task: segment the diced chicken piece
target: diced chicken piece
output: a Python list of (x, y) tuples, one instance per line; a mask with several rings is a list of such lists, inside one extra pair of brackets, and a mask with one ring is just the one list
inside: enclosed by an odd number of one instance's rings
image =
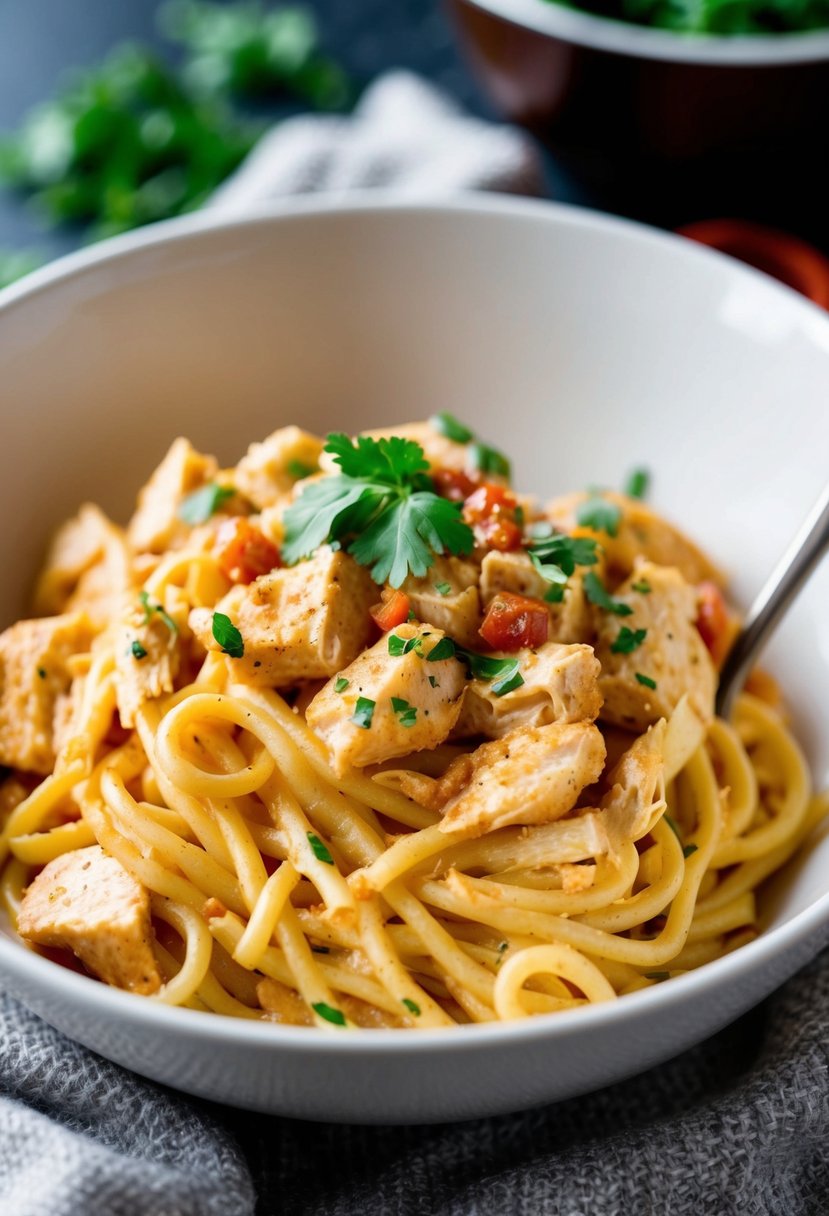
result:
[[(338, 694), (336, 680), (331, 680), (312, 701), (306, 713), (306, 721), (327, 746), (338, 774), (351, 766), (362, 767), (438, 745), (447, 737), (457, 721), (465, 688), (465, 668), (456, 657), (430, 661), (429, 654), (445, 635), (434, 627), (405, 624), (388, 634), (341, 672), (338, 678), (349, 682)], [(402, 643), (418, 640), (406, 654), (390, 654), (389, 644), (394, 637)]]
[(434, 564), (423, 578), (407, 577), (402, 588), (409, 597), (411, 608), (418, 620), (432, 625), (446, 633), (462, 646), (471, 649), (479, 647), (481, 643), (479, 632), (482, 617), (478, 585), (478, 567), (473, 563), (451, 556), (436, 558)]
[(68, 600), (84, 573), (102, 558), (112, 524), (95, 505), (87, 503), (81, 506), (77, 514), (61, 526), (53, 537), (35, 589), (33, 607), (36, 615), (56, 615), (66, 610)]
[(180, 669), (181, 655), (178, 632), (173, 631), (158, 612), (151, 612), (147, 619), (141, 608), (133, 608), (117, 625), (114, 630), (116, 699), (121, 723), (126, 728), (134, 727), (136, 714), (143, 703), (173, 691), (175, 679)]
[(583, 493), (576, 493), (552, 500), (546, 507), (546, 514), (555, 527), (564, 531), (596, 537), (602, 544), (607, 560), (609, 580), (611, 586), (630, 576), (637, 558), (644, 558), (658, 565), (676, 567), (689, 583), (711, 580), (722, 585), (723, 575), (698, 548), (675, 527), (639, 500), (608, 491), (601, 496), (621, 510), (616, 537), (612, 537), (604, 531), (596, 532), (578, 525), (577, 516), (578, 507), (588, 497)]
[(495, 656), (517, 659), (524, 684), (498, 697), (492, 690), (492, 682), (476, 679), (469, 684), (458, 724), (454, 732), (457, 737), (484, 735), (491, 739), (500, 738), (520, 726), (540, 726), (555, 722), (569, 723), (595, 719), (600, 711), (602, 700), (598, 684), (600, 665), (591, 647), (584, 645), (566, 645), (547, 643), (536, 651), (523, 649), (512, 655)]
[(160, 553), (188, 535), (188, 526), (180, 521), (177, 513), (183, 499), (213, 478), (217, 470), (217, 463), (214, 458), (197, 452), (185, 438), (177, 438), (139, 495), (137, 509), (128, 526), (129, 540), (137, 551)]
[[(482, 602), (485, 608), (496, 594), (503, 591), (543, 600), (551, 585), (545, 581), (526, 554), (519, 552), (501, 552), (492, 550), (484, 558), (481, 566), (480, 589)], [(562, 602), (547, 603), (550, 619), (549, 640), (562, 643), (588, 642), (593, 638), (593, 626), (589, 605), (586, 598), (581, 574), (577, 571), (568, 581)]]
[(68, 665), (69, 656), (88, 650), (93, 634), (91, 623), (84, 614), (67, 614), (55, 617), (20, 621), (0, 635), (0, 764), (47, 776), (53, 770), (55, 759), (53, 728), (58, 698), (69, 691), (72, 678)]
[(277, 430), (262, 442), (252, 444), (235, 469), (233, 477), (237, 489), (259, 510), (273, 506), (290, 495), (295, 484), (317, 470), (323, 444), (321, 439), (295, 426), (288, 426)]
[(141, 578), (133, 565), (133, 557), (124, 530), (106, 521), (107, 535), (103, 551), (99, 559), (82, 574), (67, 603), (67, 611), (87, 613), (97, 629), (102, 630), (121, 610), (123, 604), (133, 593)]
[[(234, 587), (217, 606), (218, 611), (228, 615), (243, 637), (244, 657), (234, 660), (234, 672), (253, 683), (281, 688), (297, 680), (327, 678), (349, 664), (367, 644), (373, 627), (368, 608), (377, 600), (377, 587), (366, 570), (347, 555), (325, 545), (310, 559), (292, 567), (276, 569), (247, 586)], [(191, 629), (207, 650), (221, 650), (212, 633), (213, 611), (195, 608), (190, 616)]]
[(70, 949), (91, 972), (110, 985), (145, 995), (152, 994), (160, 988), (161, 981), (152, 948), (149, 892), (124, 869), (121, 863), (95, 845), (62, 855), (47, 864), (25, 892), (18, 917), (18, 931), (23, 938), (36, 944)]
[(662, 719), (636, 739), (620, 758), (610, 772), (607, 779), (608, 789), (601, 801), (602, 810), (615, 811), (633, 821), (644, 814), (664, 795), (664, 751), (666, 724)]
[(469, 756), (455, 760), (440, 781), (444, 791), (461, 786), (444, 804), (440, 829), (445, 832), (463, 831), (474, 837), (512, 824), (533, 825), (547, 823), (559, 818), (573, 808), (582, 790), (596, 781), (601, 774), (605, 758), (605, 746), (600, 732), (593, 724), (583, 722), (518, 728), (504, 738), (484, 744)]
[[(604, 721), (640, 731), (664, 717), (669, 717), (685, 693), (698, 716), (706, 723), (713, 717), (717, 678), (713, 663), (694, 623), (697, 612), (696, 589), (686, 582), (679, 570), (644, 562), (637, 565), (633, 575), (616, 591), (616, 597), (631, 607), (631, 614), (623, 617), (601, 612), (596, 652), (603, 669), (599, 684), (604, 700), (601, 716)], [(628, 653), (613, 651), (622, 630), (645, 631), (645, 638)], [(651, 588), (647, 593), (635, 589), (634, 584)]]

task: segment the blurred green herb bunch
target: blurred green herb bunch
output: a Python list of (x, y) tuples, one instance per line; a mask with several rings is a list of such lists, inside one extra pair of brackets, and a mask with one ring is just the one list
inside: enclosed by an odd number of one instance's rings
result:
[[(259, 0), (223, 4), (194, 0), (171, 0), (158, 11), (160, 32), (182, 48), (180, 66), (174, 67), (146, 46), (126, 45), (115, 48), (99, 66), (72, 73), (55, 97), (31, 110), (16, 133), (0, 137), (0, 183), (29, 195), (36, 213), (46, 224), (82, 224), (90, 241), (196, 209), (232, 173), (273, 119), (298, 104), (321, 110), (343, 110), (351, 104), (354, 89), (341, 66), (322, 52), (312, 13), (298, 6), (265, 7)], [(32, 269), (33, 255), (27, 252), (0, 254), (0, 287)]]

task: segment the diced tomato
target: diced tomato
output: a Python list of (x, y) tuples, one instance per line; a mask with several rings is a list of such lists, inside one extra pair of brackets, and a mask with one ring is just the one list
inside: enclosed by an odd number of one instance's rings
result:
[(281, 565), (279, 550), (264, 534), (260, 529), (253, 525), (245, 517), (236, 517), (223, 522), (217, 532), (213, 551), (221, 570), (235, 583), (248, 584), (258, 577)]
[(408, 595), (400, 590), (395, 590), (383, 593), (383, 602), (377, 604), (370, 608), (370, 614), (381, 630), (387, 631), (407, 621), (410, 611), (410, 601)]
[(431, 470), (431, 476), (437, 493), (451, 501), (462, 502), (472, 494), (478, 484), (473, 478), (462, 471), (442, 468)]
[(481, 547), (503, 551), (510, 551), (518, 548), (522, 540), (522, 530), (516, 521), (517, 501), (514, 495), (502, 486), (494, 483), (484, 483), (472, 492), (464, 501), (463, 518), (473, 529), (476, 543)]
[(548, 610), (543, 601), (506, 592), (495, 595), (489, 606), (480, 630), (481, 635), (493, 649), (512, 652), (524, 647), (536, 649), (548, 640), (549, 619)]
[(698, 614), (695, 622), (703, 641), (711, 654), (712, 658), (718, 667), (724, 660), (735, 632), (735, 623), (729, 612), (720, 588), (714, 582), (706, 581), (698, 586)]

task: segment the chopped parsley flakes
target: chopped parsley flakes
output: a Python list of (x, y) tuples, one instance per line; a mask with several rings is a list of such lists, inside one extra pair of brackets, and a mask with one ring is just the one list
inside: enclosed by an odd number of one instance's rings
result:
[(326, 864), (333, 866), (334, 860), (330, 852), (324, 842), (314, 832), (308, 831), (307, 838), (316, 859)]
[(650, 479), (650, 475), (647, 469), (639, 468), (632, 471), (629, 476), (624, 491), (627, 496), (639, 499), (643, 499), (647, 495)]
[(135, 639), (131, 644), (129, 653), (137, 660), (140, 660), (147, 657), (148, 652), (139, 640)]
[(149, 594), (146, 590), (140, 590), (138, 597), (144, 612), (144, 623), (149, 624), (154, 614), (160, 618), (173, 635), (178, 633), (178, 626), (171, 616), (165, 611), (161, 604), (157, 603), (150, 603)]
[(451, 594), (452, 588), (450, 583), (444, 581), (434, 584), (434, 589), (442, 596), (447, 596)]
[(455, 657), (456, 653), (456, 647), (451, 638), (444, 636), (430, 651), (426, 657), (427, 661), (436, 662)]
[(421, 1012), (420, 1006), (415, 1002), (408, 998), (402, 998), (402, 1004), (415, 1016), (420, 1016)]
[(683, 855), (686, 860), (698, 850), (698, 845), (691, 843), (683, 846)]
[(350, 719), (354, 724), (363, 729), (371, 729), (373, 715), (376, 704), (374, 700), (362, 696), (357, 699), (354, 713)]
[(405, 727), (411, 727), (416, 724), (417, 712), (417, 708), (412, 706), (404, 699), (392, 696), (391, 701), (392, 708), (401, 725)]
[(324, 1002), (315, 1002), (311, 1007), (318, 1016), (333, 1025), (342, 1026), (346, 1026), (346, 1017), (342, 1011), (329, 1005)]
[(47, 675), (46, 669), (41, 666), (37, 668), (37, 674), (40, 679), (46, 679)]
[(552, 533), (552, 534), (532, 540), (526, 551), (538, 573), (551, 585), (544, 597), (547, 602), (561, 602), (568, 578), (574, 573), (577, 566), (593, 566), (597, 561), (597, 542), (591, 538), (572, 537), (564, 534)]
[(650, 584), (645, 579), (641, 579), (636, 582), (631, 584), (631, 589), (641, 594), (650, 594), (652, 589)]
[(644, 674), (636, 671), (635, 676), (638, 683), (650, 689), (655, 690), (657, 687), (656, 681)]
[(227, 615), (214, 611), (212, 623), (212, 635), (225, 654), (232, 658), (242, 658), (244, 654), (244, 642), (240, 632)]
[(215, 483), (209, 483), (185, 497), (179, 505), (177, 512), (178, 517), (184, 522), (194, 526), (204, 523), (218, 510), (226, 500), (234, 496), (236, 492), (234, 488), (222, 486)]
[(350, 681), (344, 677), (338, 677), (334, 686), (336, 693), (341, 694), (348, 688)]
[(292, 459), (287, 462), (287, 473), (295, 480), (301, 480), (312, 475), (318, 471), (318, 466), (307, 464), (296, 459)]
[(456, 443), (465, 444), (471, 442), (474, 437), (473, 432), (451, 414), (447, 412), (440, 412), (429, 418), (429, 425), (441, 435)]
[(632, 630), (626, 626), (622, 626), (618, 635), (611, 645), (611, 652), (619, 654), (629, 654), (636, 650), (643, 642), (647, 635), (647, 629), (640, 629)]
[(589, 601), (598, 607), (619, 616), (632, 615), (632, 608), (621, 600), (610, 595), (599, 577), (593, 571), (589, 571), (584, 578), (584, 590)]
[(388, 651), (391, 656), (396, 657), (401, 657), (413, 650), (419, 652), (422, 650), (422, 638), (419, 634), (409, 639), (405, 639), (394, 633), (388, 634)]
[(576, 511), (576, 518), (579, 525), (595, 531), (603, 531), (613, 538), (618, 534), (618, 528), (622, 513), (620, 507), (604, 498), (594, 490), (586, 500), (579, 504)]

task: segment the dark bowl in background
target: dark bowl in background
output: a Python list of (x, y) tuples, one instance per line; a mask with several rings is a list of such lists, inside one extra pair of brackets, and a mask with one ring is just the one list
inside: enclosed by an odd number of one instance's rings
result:
[(554, 151), (559, 162), (583, 188), (587, 202), (596, 191), (603, 206), (676, 225), (706, 214), (728, 213), (794, 227), (808, 233), (811, 218), (825, 228), (822, 181), (829, 148), (826, 120), (829, 104), (829, 30), (800, 34), (725, 37), (683, 35), (602, 18), (546, 0), (449, 0), (463, 43), (488, 96), (502, 115), (529, 128)]

